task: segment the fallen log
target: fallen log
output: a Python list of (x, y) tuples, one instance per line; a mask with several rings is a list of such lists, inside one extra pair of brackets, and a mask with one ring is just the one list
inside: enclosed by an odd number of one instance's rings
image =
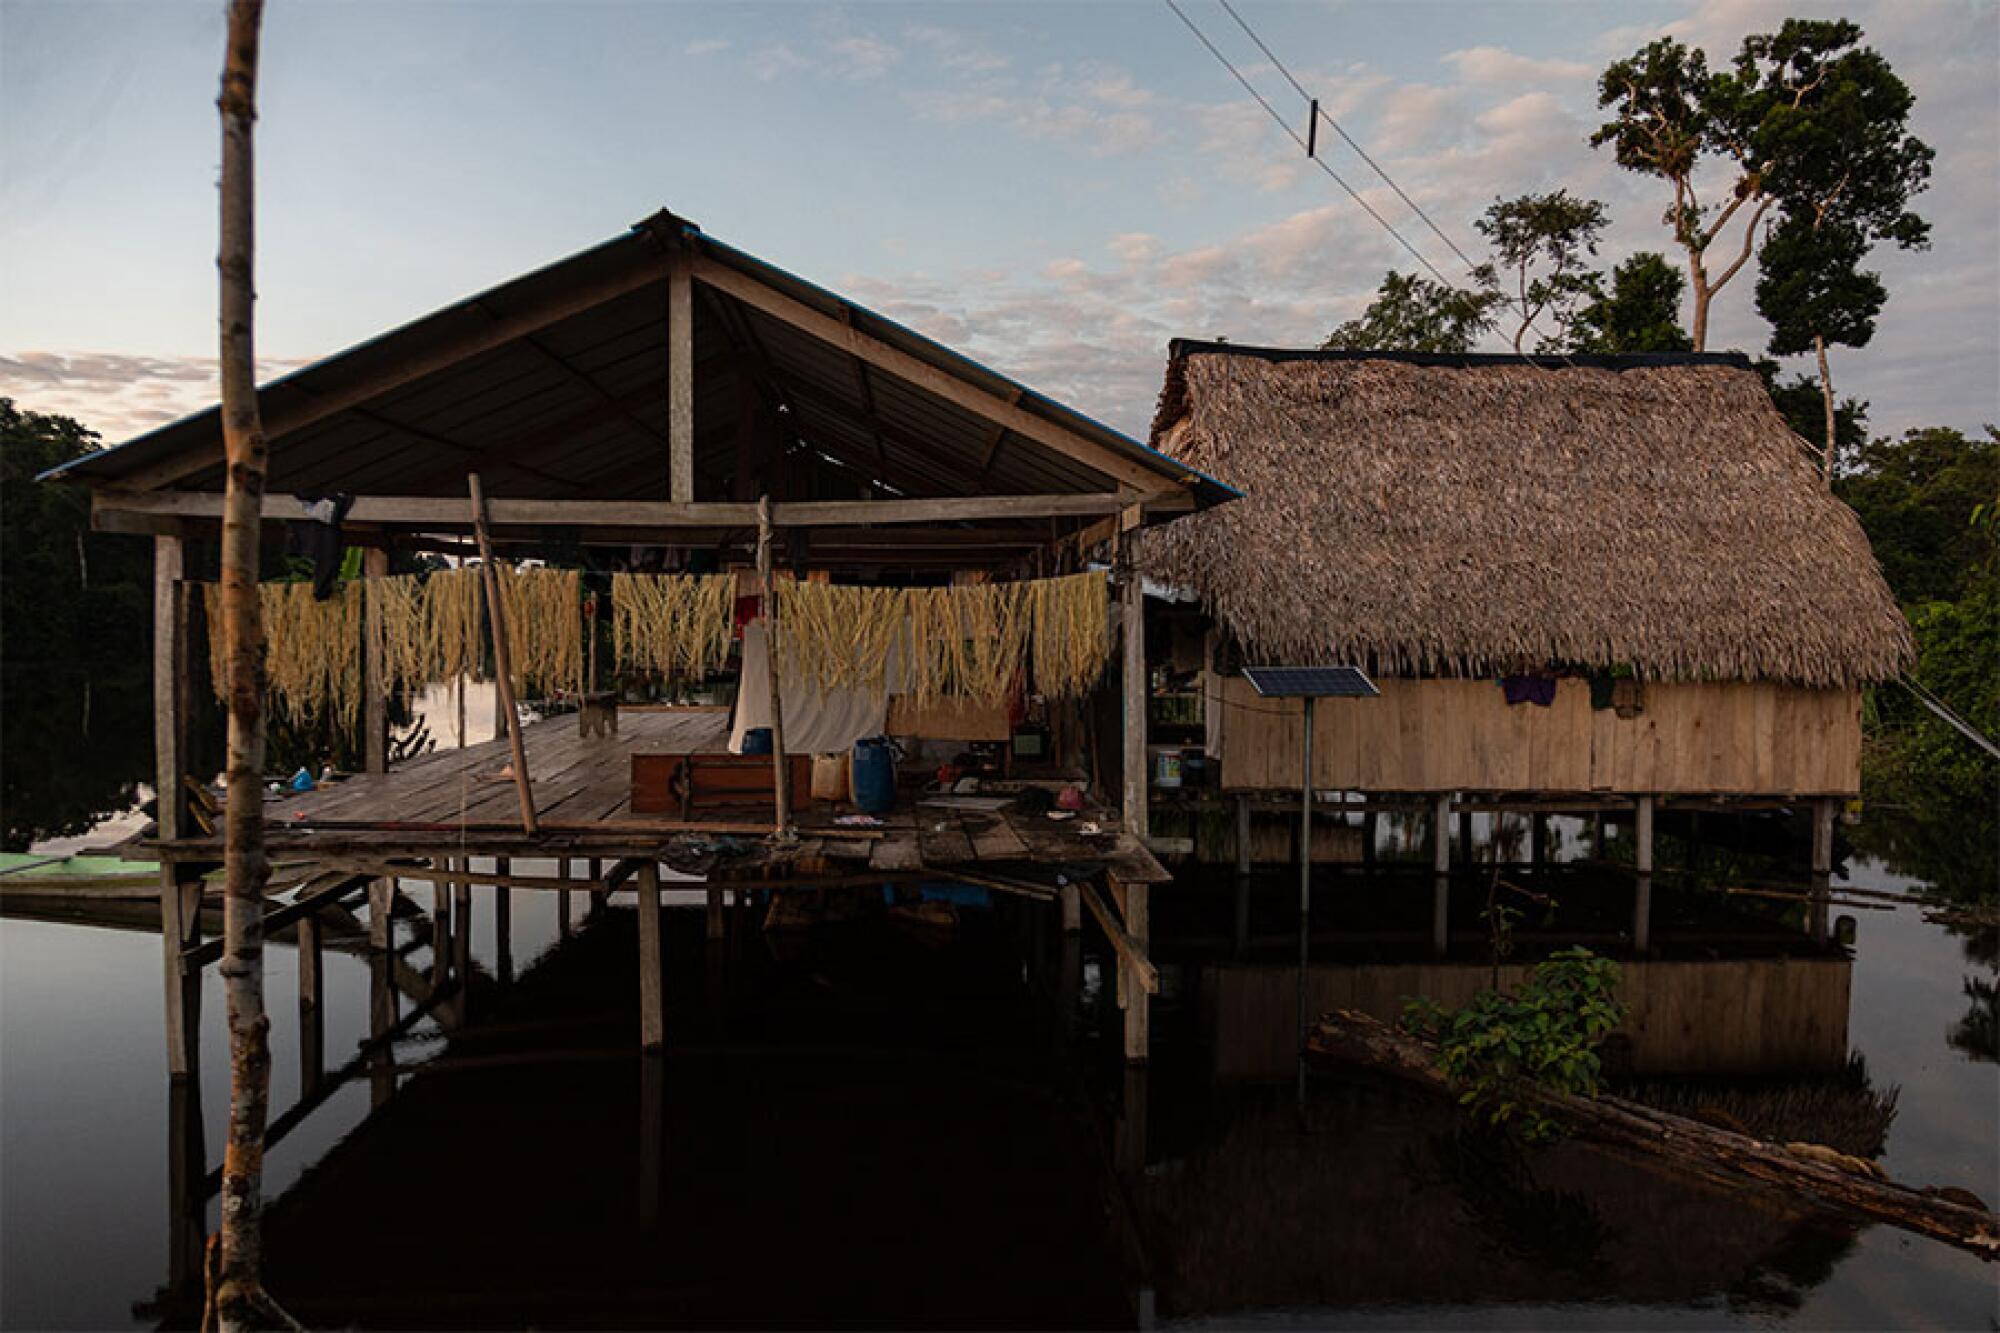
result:
[[(1815, 1144), (1775, 1144), (1612, 1096), (1591, 1098), (1534, 1090), (1527, 1094), (1546, 1113), (1577, 1137), (1659, 1160), (1675, 1170), (1703, 1180), (1735, 1188), (1774, 1187), (1814, 1203), (1930, 1237), (1990, 1261), (2000, 1258), (2000, 1218), (1960, 1190), (1917, 1189), (1887, 1179), (1874, 1163)], [(1324, 1015), (1309, 1034), (1307, 1051), (1318, 1059), (1354, 1064), (1387, 1073), (1432, 1092), (1448, 1095), (1451, 1087), (1437, 1067), (1435, 1047), (1365, 1014), (1343, 1009)]]

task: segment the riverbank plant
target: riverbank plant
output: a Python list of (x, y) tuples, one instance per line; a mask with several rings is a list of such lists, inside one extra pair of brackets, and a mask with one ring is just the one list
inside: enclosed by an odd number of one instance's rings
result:
[(1598, 1048), (1625, 1017), (1625, 1006), (1615, 997), (1622, 975), (1617, 964), (1578, 947), (1556, 952), (1533, 968), (1524, 982), (1510, 992), (1492, 987), (1453, 1011), (1423, 997), (1405, 1002), (1405, 1029), (1437, 1044), (1439, 1067), (1457, 1092), (1459, 1102), (1494, 1125), (1511, 1129), (1530, 1142), (1546, 1142), (1558, 1136), (1558, 1124), (1539, 1108), (1537, 1092), (1595, 1096), (1602, 1087), (1603, 1067)]

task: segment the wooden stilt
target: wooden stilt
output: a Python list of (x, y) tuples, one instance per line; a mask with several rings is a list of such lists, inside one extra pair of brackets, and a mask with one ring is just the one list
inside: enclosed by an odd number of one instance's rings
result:
[[(450, 887), (446, 884), (433, 882), (431, 886), (432, 898), (431, 947), (432, 956), (431, 979), (433, 987), (441, 987), (448, 977), (453, 936)], [(444, 858), (442, 864), (449, 872), (457, 863), (451, 858)]]
[[(183, 783), (189, 662), (187, 648), (188, 600), (184, 580), (184, 545), (177, 536), (155, 537), (154, 561), (153, 684), (156, 814), (156, 836), (165, 843), (180, 839), (189, 832)], [(175, 863), (162, 862), (160, 873), (164, 1008), (169, 1076), (184, 1079), (199, 1068), (200, 976), (184, 962), (183, 951), (199, 941), (200, 882), (186, 883)]]
[[(494, 887), (496, 972), (499, 983), (510, 984), (514, 976), (511, 934), (512, 910), (511, 889), (503, 885)], [(510, 874), (511, 858), (501, 857), (495, 859), (495, 874), (503, 876)]]
[(1240, 792), (1235, 799), (1235, 870), (1239, 879), (1245, 879), (1252, 874), (1252, 816), (1249, 794)]
[(638, 902), (639, 978), (642, 1050), (659, 1051), (665, 1047), (663, 945), (661, 934), (659, 877), (657, 864), (649, 861), (640, 866), (634, 878)]
[(389, 575), (388, 551), (377, 546), (364, 549), (363, 562), (365, 601), (364, 608), (362, 721), (364, 737), (364, 771), (373, 774), (387, 773), (388, 738), (387, 681), (385, 635), (385, 609), (378, 581)]
[[(1124, 1054), (1128, 1063), (1143, 1063), (1149, 1059), (1150, 1031), (1150, 1007), (1148, 987), (1134, 959), (1121, 958), (1120, 971), (1124, 996)], [(1146, 957), (1149, 941), (1149, 885), (1123, 882), (1113, 874), (1108, 879), (1123, 916), (1125, 933), (1141, 958)]]
[(1655, 796), (1649, 794), (1636, 797), (1635, 820), (1635, 869), (1639, 874), (1648, 876), (1654, 871), (1654, 838)]
[[(1471, 865), (1474, 861), (1474, 844), (1473, 813), (1468, 810), (1460, 810), (1456, 817), (1458, 849), (1458, 859), (1462, 864)], [(1495, 820), (1497, 825), (1497, 814)]]
[(1531, 812), (1529, 816), (1529, 827), (1530, 841), (1529, 858), (1532, 866), (1541, 867), (1544, 863), (1546, 854), (1547, 816), (1539, 812)]
[[(1122, 818), (1123, 827), (1142, 842), (1149, 834), (1147, 744), (1149, 684), (1145, 649), (1143, 580), (1129, 558), (1129, 532), (1121, 534), (1119, 598), (1121, 641), (1123, 716), (1122, 736), (1123, 772)], [(1134, 512), (1127, 526), (1136, 526), (1138, 516)]]
[(396, 1085), (392, 1046), (388, 1039), (398, 1020), (398, 998), (394, 983), (395, 956), (390, 908), (392, 881), (378, 880), (369, 885), (370, 1035), (376, 1047), (370, 1060), (371, 1107), (380, 1107), (393, 1097)]
[(1837, 810), (1837, 801), (1830, 797), (1820, 797), (1813, 802), (1813, 833), (1811, 871), (1816, 876), (1830, 875), (1833, 869), (1834, 851), (1834, 833)]
[(780, 621), (773, 570), (771, 507), (769, 496), (765, 495), (758, 500), (758, 536), (756, 559), (762, 597), (762, 616), (765, 628), (769, 708), (771, 723), (774, 782), (774, 824), (777, 835), (782, 838), (792, 836), (790, 784), (790, 770), (785, 750), (780, 682)]
[(1149, 1120), (1149, 1074), (1144, 1064), (1128, 1064), (1123, 1079), (1120, 1115), (1116, 1125), (1114, 1153), (1120, 1172), (1129, 1176), (1142, 1175), (1146, 1163)]
[(299, 919), (295, 927), (300, 1035), (301, 1097), (310, 1094), (318, 1085), (324, 1073), (324, 1017), (323, 932), (317, 914), (309, 913)]
[[(557, 926), (559, 938), (568, 938), (573, 932), (573, 904), (574, 894), (570, 892), (563, 892), (558, 895), (557, 912)], [(566, 876), (571, 873), (571, 865), (566, 858), (561, 867), (562, 873)]]
[(1635, 952), (1641, 955), (1649, 953), (1651, 949), (1652, 905), (1652, 875), (1642, 873), (1636, 879), (1632, 932)]
[[(456, 983), (457, 1003), (456, 1021), (462, 1025), (470, 1021), (469, 1001), (472, 976), (472, 951), (473, 901), (471, 884), (461, 881), (452, 888), (452, 972)], [(469, 868), (469, 857), (460, 864)]]
[(1058, 891), (1061, 931), (1066, 934), (1075, 934), (1081, 931), (1081, 904), (1079, 891), (1074, 884), (1062, 886)]
[(720, 941), (726, 937), (726, 921), (724, 897), (724, 890), (718, 887), (709, 887), (706, 892), (706, 937), (711, 941)]
[(1432, 935), (1431, 941), (1433, 956), (1440, 958), (1446, 957), (1449, 949), (1449, 895), (1450, 879), (1448, 874), (1438, 874), (1433, 877)]
[(1362, 815), (1362, 863), (1367, 866), (1373, 866), (1377, 859), (1377, 846), (1379, 839), (1379, 817), (1376, 811), (1370, 810)]
[(168, 1155), (169, 1234), (168, 1289), (180, 1296), (198, 1295), (203, 1287), (203, 1259), (205, 1244), (207, 1170), (200, 1079), (176, 1077), (169, 1080)]
[(1600, 861), (1607, 859), (1606, 854), (1607, 821), (1604, 812), (1600, 810), (1593, 814), (1591, 847), (1593, 858)]
[(1452, 797), (1451, 793), (1438, 793), (1433, 800), (1432, 838), (1433, 846), (1433, 868), (1435, 873), (1441, 875), (1448, 874), (1451, 866), (1450, 832)]
[(202, 886), (201, 880), (181, 881), (178, 863), (163, 863), (160, 869), (160, 899), (165, 976), (164, 991), (169, 1073), (174, 1078), (189, 1077), (198, 1070), (201, 991), (199, 968), (189, 967), (182, 951), (200, 942), (199, 910)]

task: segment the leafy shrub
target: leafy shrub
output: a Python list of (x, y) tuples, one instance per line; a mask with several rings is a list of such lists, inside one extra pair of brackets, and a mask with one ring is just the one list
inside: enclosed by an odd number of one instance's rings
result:
[(1618, 964), (1579, 947), (1560, 951), (1535, 966), (1527, 981), (1512, 993), (1494, 989), (1482, 991), (1463, 1007), (1452, 1012), (1424, 997), (1406, 1001), (1404, 1028), (1439, 1045), (1439, 1067), (1464, 1104), (1497, 1125), (1513, 1127), (1530, 1143), (1555, 1139), (1559, 1126), (1536, 1105), (1535, 1091), (1594, 1096), (1600, 1091), (1603, 1067), (1597, 1049), (1625, 1017), (1626, 1009), (1614, 996), (1622, 977)]

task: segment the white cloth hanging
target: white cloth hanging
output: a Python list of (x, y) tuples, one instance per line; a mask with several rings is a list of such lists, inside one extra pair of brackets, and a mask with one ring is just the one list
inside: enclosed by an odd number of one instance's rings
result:
[[(853, 688), (821, 690), (801, 679), (795, 672), (781, 672), (779, 684), (787, 754), (845, 753), (859, 739), (884, 733), (888, 708), (888, 691)], [(744, 626), (741, 660), (742, 667), (729, 745), (731, 753), (741, 753), (745, 731), (770, 726), (769, 653), (764, 620), (760, 617)]]

